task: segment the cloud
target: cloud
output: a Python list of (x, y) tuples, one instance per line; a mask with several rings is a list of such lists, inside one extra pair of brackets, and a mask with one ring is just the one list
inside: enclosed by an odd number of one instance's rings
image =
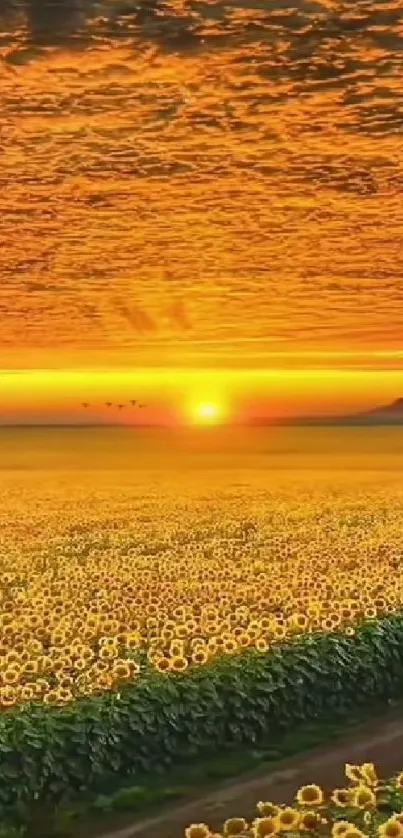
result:
[(145, 334), (154, 333), (157, 327), (152, 317), (144, 310), (137, 305), (130, 304), (130, 306), (122, 302), (115, 302), (115, 307), (116, 311), (130, 326), (134, 331), (140, 334)]
[(167, 310), (167, 314), (168, 318), (172, 321), (173, 325), (177, 327), (182, 331), (187, 331), (191, 329), (191, 324), (188, 312), (184, 303), (182, 299), (174, 302), (169, 306)]
[(68, 38), (77, 33), (80, 25), (83, 21), (79, 0), (25, 0), (25, 5), (31, 41), (36, 44), (55, 44)]

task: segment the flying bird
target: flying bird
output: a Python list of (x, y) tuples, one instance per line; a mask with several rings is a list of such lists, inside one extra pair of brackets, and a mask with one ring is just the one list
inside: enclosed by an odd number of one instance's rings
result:
[(137, 404), (137, 400), (133, 399), (134, 400), (130, 400), (130, 404), (133, 406), (135, 406)]
[(111, 402), (107, 402), (106, 401), (105, 406), (109, 408), (112, 407), (112, 403)]
[(118, 404), (117, 406), (120, 411), (122, 409), (126, 406), (123, 404)]
[(91, 405), (88, 404), (90, 403), (84, 402), (82, 403), (82, 407), (86, 409), (87, 408)]

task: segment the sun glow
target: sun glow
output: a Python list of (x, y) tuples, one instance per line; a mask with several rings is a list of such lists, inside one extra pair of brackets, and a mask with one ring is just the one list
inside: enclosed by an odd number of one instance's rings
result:
[(191, 410), (193, 421), (198, 424), (207, 424), (211, 425), (220, 423), (223, 419), (223, 408), (216, 402), (209, 402), (197, 402), (193, 405)]

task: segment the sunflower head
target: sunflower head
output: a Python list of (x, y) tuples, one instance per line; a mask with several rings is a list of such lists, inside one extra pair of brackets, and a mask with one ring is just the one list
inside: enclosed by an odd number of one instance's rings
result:
[(363, 809), (370, 809), (375, 807), (376, 803), (376, 798), (374, 793), (371, 788), (370, 788), (365, 785), (358, 785), (352, 790), (351, 797), (351, 805), (358, 808)]
[(346, 763), (345, 766), (345, 775), (348, 780), (353, 784), (357, 785), (361, 783), (362, 779), (360, 766)]
[(342, 788), (340, 789), (334, 789), (331, 796), (331, 800), (336, 806), (341, 807), (346, 807), (350, 805), (351, 793), (351, 789)]
[(300, 817), (299, 828), (305, 831), (311, 831), (317, 829), (317, 828), (321, 821), (320, 815), (314, 811), (307, 810), (302, 813)]
[(403, 789), (403, 772), (400, 772), (395, 778), (395, 784), (399, 789)]
[(360, 767), (361, 775), (364, 783), (369, 786), (375, 786), (379, 783), (375, 767), (373, 763), (363, 763)]
[(352, 824), (345, 820), (336, 821), (333, 825), (331, 832), (332, 838), (344, 838), (346, 832), (351, 828)]
[(381, 838), (402, 838), (403, 834), (403, 824), (398, 820), (394, 817), (391, 817), (378, 828), (378, 833)]
[(280, 811), (277, 818), (279, 829), (283, 831), (291, 831), (297, 829), (300, 819), (300, 813), (296, 810), (291, 807), (286, 807)]
[(234, 817), (225, 821), (223, 828), (223, 832), (224, 836), (237, 836), (243, 833), (247, 829), (248, 825), (244, 818), (238, 818)]
[(276, 817), (280, 811), (280, 807), (271, 802), (267, 801), (259, 801), (257, 804), (257, 810), (260, 816), (265, 817)]
[(203, 823), (198, 824), (192, 824), (185, 829), (185, 834), (186, 838), (210, 838), (211, 834), (209, 827)]
[(278, 831), (278, 823), (276, 818), (270, 817), (261, 817), (263, 818), (258, 818), (254, 821), (253, 826), (252, 832), (253, 838), (265, 838), (265, 836), (270, 836), (275, 835)]
[(296, 796), (296, 800), (299, 805), (314, 806), (321, 805), (324, 799), (324, 795), (322, 790), (317, 784), (311, 784), (300, 787), (298, 791)]

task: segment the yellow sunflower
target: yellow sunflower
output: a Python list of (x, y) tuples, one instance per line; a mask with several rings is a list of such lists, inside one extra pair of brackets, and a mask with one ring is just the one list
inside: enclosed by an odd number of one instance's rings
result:
[(238, 818), (234, 817), (225, 821), (223, 828), (223, 832), (224, 836), (234, 836), (242, 834), (248, 827), (247, 821), (243, 818)]
[(351, 824), (344, 834), (343, 832), (343, 838), (368, 838), (368, 836), (363, 831)]
[(171, 671), (178, 672), (183, 672), (188, 666), (188, 662), (186, 658), (179, 656), (175, 656), (170, 659), (170, 663), (169, 667)]
[(377, 785), (379, 783), (375, 767), (373, 763), (363, 763), (360, 767), (361, 775), (365, 784), (372, 787)]
[(252, 830), (252, 834), (253, 838), (265, 838), (265, 836), (269, 836), (276, 835), (278, 831), (278, 825), (277, 818), (269, 817), (264, 817), (258, 818), (253, 822)]
[(354, 784), (358, 785), (362, 782), (362, 778), (360, 766), (346, 763), (345, 766), (345, 774), (346, 778)]
[(351, 797), (351, 805), (358, 808), (363, 809), (368, 809), (376, 807), (376, 798), (374, 792), (368, 786), (364, 785), (358, 785), (352, 790)]
[(260, 815), (264, 817), (276, 817), (280, 811), (280, 807), (271, 802), (267, 801), (259, 801), (257, 804), (257, 809)]
[(314, 784), (310, 784), (301, 787), (297, 792), (296, 796), (296, 800), (299, 805), (313, 806), (317, 806), (322, 804), (324, 800), (324, 795), (322, 789), (318, 785)]
[(283, 809), (281, 809), (276, 819), (278, 823), (279, 830), (284, 831), (293, 831), (297, 829), (301, 816), (299, 812), (291, 807), (286, 807)]
[(161, 656), (154, 661), (154, 664), (157, 670), (161, 672), (165, 672), (169, 670), (170, 668), (170, 659), (164, 656)]
[(378, 828), (378, 833), (381, 838), (402, 838), (403, 834), (403, 824), (398, 820), (394, 817), (391, 817)]
[(352, 790), (347, 788), (343, 788), (339, 789), (337, 788), (332, 791), (331, 800), (336, 806), (341, 807), (346, 807), (350, 805), (350, 801)]
[(316, 830), (319, 825), (321, 821), (321, 817), (317, 812), (308, 810), (303, 812), (300, 816), (299, 829), (306, 831), (311, 831)]
[(203, 823), (198, 824), (192, 824), (186, 828), (185, 833), (186, 838), (210, 838), (211, 832), (208, 826)]
[(344, 838), (345, 833), (351, 828), (352, 824), (349, 822), (344, 820), (340, 820), (335, 822), (332, 827), (331, 832), (332, 838)]

